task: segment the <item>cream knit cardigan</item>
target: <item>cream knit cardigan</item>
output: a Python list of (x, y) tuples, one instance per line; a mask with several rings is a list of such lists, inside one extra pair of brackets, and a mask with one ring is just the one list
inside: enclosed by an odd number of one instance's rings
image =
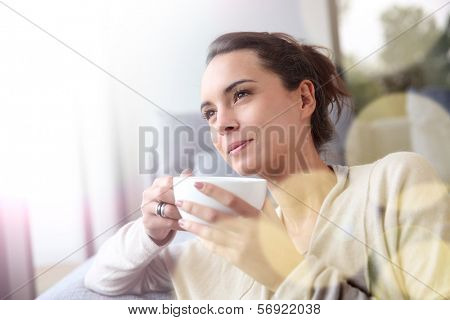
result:
[(309, 248), (302, 261), (289, 275), (274, 293), (269, 290), (220, 256), (208, 251), (199, 238), (171, 245), (173, 237), (165, 246), (158, 246), (145, 234), (141, 218), (127, 224), (103, 244), (85, 278), (85, 287), (105, 295), (140, 294), (150, 291), (174, 290), (178, 299), (441, 299), (450, 297), (450, 202), (448, 188), (437, 177), (435, 172), (424, 158), (412, 152), (396, 152), (370, 164), (352, 167), (331, 165), (337, 177), (337, 182), (323, 202), (313, 233)]

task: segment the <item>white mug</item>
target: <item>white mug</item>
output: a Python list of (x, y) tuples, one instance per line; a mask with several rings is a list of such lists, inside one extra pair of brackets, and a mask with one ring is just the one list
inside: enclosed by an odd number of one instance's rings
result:
[[(195, 202), (215, 209), (228, 214), (234, 214), (231, 209), (223, 205), (213, 198), (205, 195), (195, 188), (194, 183), (197, 182), (202, 182), (214, 184), (236, 195), (254, 207), (260, 210), (263, 206), (267, 192), (267, 183), (266, 179), (242, 177), (199, 177), (192, 176), (188, 177), (173, 177), (173, 185), (175, 201), (184, 200)], [(190, 220), (204, 224), (208, 224), (207, 222), (195, 216), (184, 211), (179, 208), (179, 211), (183, 219)]]

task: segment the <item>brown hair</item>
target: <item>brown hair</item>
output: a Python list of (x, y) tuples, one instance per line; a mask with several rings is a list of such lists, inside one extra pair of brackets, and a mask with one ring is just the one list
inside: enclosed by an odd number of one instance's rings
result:
[(339, 119), (344, 103), (344, 98), (349, 96), (343, 82), (330, 59), (318, 51), (324, 47), (303, 44), (299, 43), (296, 39), (289, 35), (284, 33), (252, 32), (234, 32), (224, 34), (220, 36), (210, 44), (206, 62), (208, 64), (217, 55), (243, 49), (249, 49), (256, 52), (261, 61), (262, 66), (280, 76), (284, 87), (288, 90), (296, 90), (302, 80), (310, 80), (314, 85), (315, 91), (316, 107), (311, 117), (311, 130), (315, 147), (319, 152), (322, 145), (333, 138), (335, 128), (329, 116), (330, 111), (327, 107), (331, 104), (337, 107), (337, 118)]

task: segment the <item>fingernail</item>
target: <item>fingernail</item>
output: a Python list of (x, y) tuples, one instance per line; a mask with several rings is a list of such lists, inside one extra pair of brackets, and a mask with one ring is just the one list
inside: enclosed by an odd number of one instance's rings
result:
[(179, 221), (178, 219), (178, 223), (181, 227), (185, 228), (187, 224), (185, 220), (181, 219)]
[(201, 189), (202, 188), (204, 184), (201, 182), (195, 182), (194, 185), (197, 189)]
[(188, 168), (186, 169), (184, 169), (181, 173), (181, 175), (187, 175), (192, 174), (192, 169)]
[(177, 200), (175, 203), (175, 204), (177, 207), (181, 207), (183, 203), (181, 200)]

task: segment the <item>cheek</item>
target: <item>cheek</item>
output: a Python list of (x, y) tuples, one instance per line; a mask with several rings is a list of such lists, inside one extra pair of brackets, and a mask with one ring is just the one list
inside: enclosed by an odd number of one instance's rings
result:
[(277, 124), (283, 126), (294, 121), (294, 119), (298, 118), (298, 102), (294, 101), (291, 99), (286, 98), (283, 94), (274, 93), (271, 95), (266, 97), (264, 111), (262, 115), (268, 123)]
[(219, 153), (222, 153), (222, 148), (220, 144), (216, 143), (214, 143), (214, 146)]
[(216, 149), (221, 155), (225, 155), (226, 153), (226, 143), (224, 139), (217, 135), (215, 137), (211, 136), (213, 144)]
[(242, 117), (249, 125), (254, 125), (260, 127), (266, 123), (270, 121), (273, 115), (271, 110), (270, 101), (261, 99), (253, 101), (251, 107), (248, 107), (244, 109), (243, 108)]
[(274, 123), (269, 124), (262, 132), (260, 139), (259, 144), (261, 154), (265, 160), (273, 160), (273, 158), (285, 156), (288, 152), (290, 144), (289, 137), (290, 136), (288, 128), (290, 124), (281, 122), (274, 121)]

